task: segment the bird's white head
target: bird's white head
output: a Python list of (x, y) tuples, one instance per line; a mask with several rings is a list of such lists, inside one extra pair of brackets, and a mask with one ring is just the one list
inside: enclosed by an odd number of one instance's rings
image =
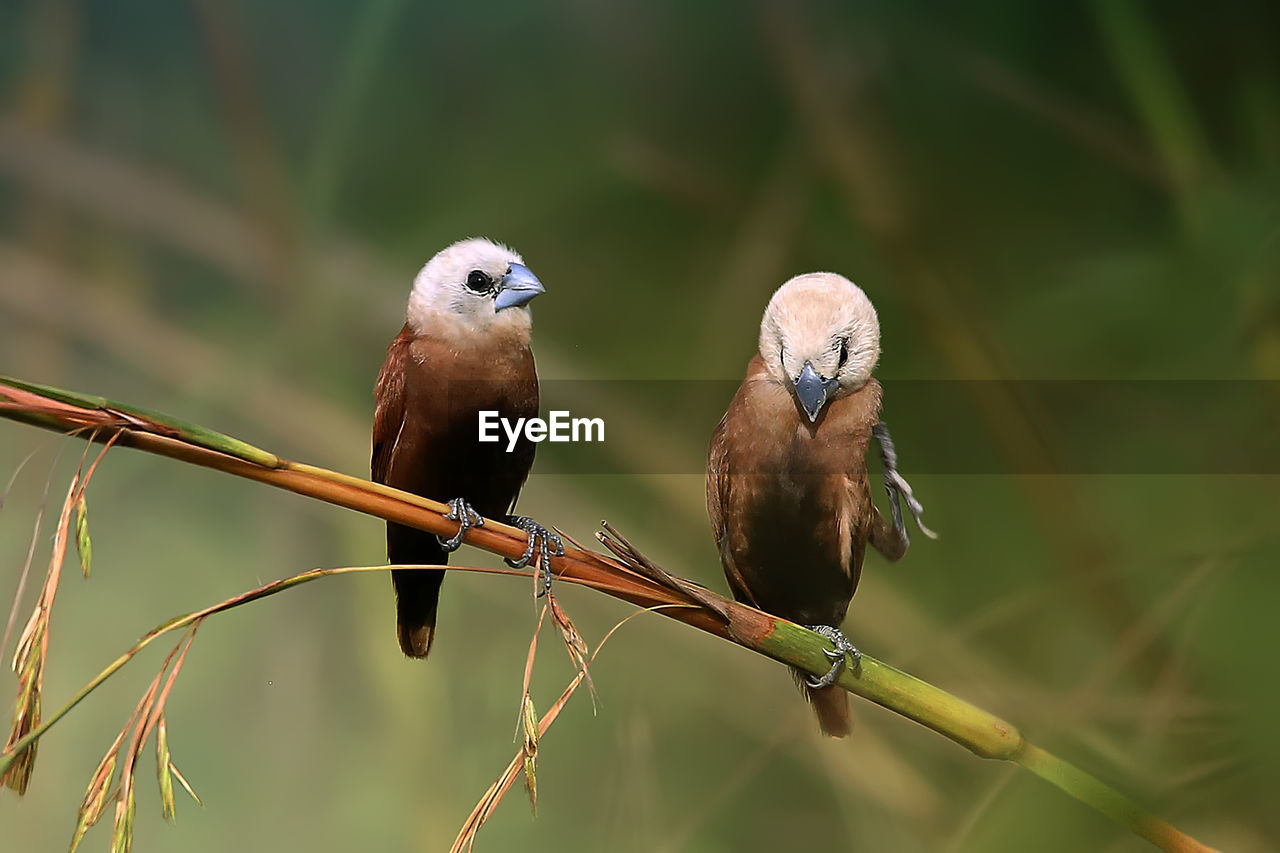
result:
[(811, 273), (794, 277), (781, 286), (773, 295), (764, 313), (759, 342), (760, 354), (771, 376), (790, 387), (811, 422), (816, 420), (829, 401), (862, 388), (870, 378), (880, 353), (878, 319), (875, 309), (864, 292), (851, 281), (835, 273)]
[(546, 289), (523, 263), (521, 256), (509, 248), (483, 238), (471, 238), (454, 243), (437, 253), (418, 273), (408, 302), (407, 319), (411, 327), (420, 334), (442, 327), (461, 327), (476, 332), (508, 331), (527, 335), (531, 326), (531, 313), (528, 303)]

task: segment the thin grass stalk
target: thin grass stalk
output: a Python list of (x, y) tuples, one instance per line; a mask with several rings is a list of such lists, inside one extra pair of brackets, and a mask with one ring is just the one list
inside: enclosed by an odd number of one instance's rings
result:
[[(12, 725), (5, 748), (6, 752), (40, 724), (43, 701), (43, 682), (48, 653), (51, 619), (54, 600), (59, 586), (67, 546), (72, 511), (84, 500), (84, 490), (97, 465), (114, 441), (109, 439), (86, 474), (85, 465), (90, 445), (86, 445), (78, 467), (72, 478), (60, 513), (46, 577), (30, 617), (18, 641), (11, 668), (18, 677), (18, 690)], [(15, 752), (15, 760), (0, 773), (0, 780), (21, 795), (25, 793), (34, 769), (36, 757), (36, 741), (31, 741), (29, 746)], [(23, 581), (30, 564), (31, 550), (23, 573)]]
[[(451, 853), (461, 853), (464, 849), (471, 852), (478, 831), (488, 819), (514, 782), (522, 763), (526, 760), (525, 747), (521, 747), (500, 776), (488, 789), (465, 821), (451, 848)], [(589, 682), (588, 668), (611, 638), (622, 626), (646, 612), (659, 611), (673, 607), (690, 607), (694, 605), (664, 605), (630, 613), (613, 626), (602, 638), (596, 648), (556, 701), (536, 723), (535, 740), (541, 738), (549, 729), (572, 696), (585, 680)], [(536, 642), (543, 620), (541, 616), (535, 629), (526, 666), (525, 694), (528, 694), (528, 680), (536, 647)], [(527, 728), (533, 727), (523, 717), (524, 710), (529, 705), (522, 705), (522, 725), (526, 726), (525, 737), (530, 737)]]
[[(0, 754), (0, 776), (4, 773), (25, 747), (37, 740), (100, 686), (153, 642), (173, 631), (186, 628), (208, 616), (228, 610), (280, 593), (287, 589), (328, 576), (367, 572), (385, 572), (393, 568), (443, 568), (438, 566), (356, 566), (316, 569), (265, 584), (247, 592), (202, 609), (166, 621), (144, 635), (128, 650), (114, 660), (78, 691), (58, 710), (42, 720), (41, 724)], [(530, 573), (516, 570), (455, 566), (447, 566), (448, 570), (530, 577)]]
[[(102, 432), (112, 431), (120, 444), (247, 478), (436, 534), (453, 535), (457, 526), (443, 517), (449, 508), (438, 502), (323, 468), (292, 462), (233, 438), (168, 416), (95, 397), (0, 377), (0, 416), (61, 432), (100, 428), (91, 438), (103, 441)], [(936, 731), (981, 757), (1015, 762), (1166, 851), (1209, 850), (1109, 786), (1029, 742), (1014, 725), (936, 687), (866, 655), (856, 673), (847, 668), (837, 683), (843, 688)], [(809, 630), (676, 579), (675, 588), (661, 584), (603, 554), (567, 547), (565, 556), (552, 559), (554, 575), (587, 585), (639, 606), (686, 605), (661, 609), (664, 615), (729, 640), (791, 666), (819, 675), (828, 669), (827, 642)], [(472, 527), (464, 539), (469, 545), (512, 559), (524, 554), (525, 532), (488, 519), (483, 527)], [(262, 587), (239, 598), (250, 601), (334, 571), (318, 570)], [(0, 761), (1, 773), (17, 751), (66, 711), (61, 711), (6, 750)], [(132, 656), (127, 653), (73, 698), (70, 708)], [(176, 620), (183, 623), (227, 607), (217, 606)], [(157, 631), (177, 627), (173, 621)]]

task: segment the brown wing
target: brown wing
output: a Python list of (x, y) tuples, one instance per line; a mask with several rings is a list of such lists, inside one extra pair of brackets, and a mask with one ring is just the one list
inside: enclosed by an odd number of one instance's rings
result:
[(407, 325), (389, 346), (387, 356), (376, 382), (375, 393), (376, 404), (372, 437), (371, 477), (374, 482), (386, 484), (398, 438), (404, 423), (405, 407), (405, 391), (404, 386), (406, 361), (409, 357), (409, 330)]
[(714, 432), (710, 443), (707, 468), (706, 497), (708, 514), (726, 578), (733, 596), (736, 600), (755, 606), (759, 606), (734, 558), (727, 540), (729, 533), (726, 526), (726, 508), (732, 505), (734, 481), (731, 470), (732, 465), (726, 433), (729, 419), (733, 416), (737, 400), (737, 395)]
[(761, 358), (756, 354), (748, 363), (745, 379), (735, 392), (725, 413), (712, 435), (708, 453), (706, 495), (708, 512), (714, 536), (723, 554), (726, 532), (725, 515), (732, 496), (731, 492), (733, 481), (730, 470), (731, 464), (728, 433), (731, 419), (745, 418), (742, 399), (748, 388), (747, 383), (758, 380), (767, 374)]
[[(407, 396), (406, 379), (409, 365), (412, 336), (407, 324), (390, 345), (375, 387), (376, 404), (372, 436), (371, 477), (375, 482), (403, 487), (406, 483), (391, 483), (395, 460), (406, 425)], [(433, 643), (438, 596), (444, 571), (426, 570), (392, 570), (392, 580), (396, 592), (397, 634), (400, 647), (407, 656), (420, 658), (427, 656)], [(447, 557), (433, 536), (422, 531), (388, 522), (387, 527), (387, 556), (390, 563), (446, 563)]]
[(721, 419), (713, 434), (709, 448), (706, 476), (706, 497), (708, 514), (714, 538), (718, 544), (724, 536), (724, 516), (723, 511), (724, 497), (721, 492), (728, 480), (726, 473), (727, 461), (724, 440), (727, 415)]

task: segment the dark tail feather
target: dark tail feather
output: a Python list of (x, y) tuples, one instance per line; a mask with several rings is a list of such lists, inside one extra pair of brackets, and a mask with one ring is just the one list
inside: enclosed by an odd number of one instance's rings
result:
[[(400, 646), (404, 654), (412, 658), (426, 658), (430, 651), (434, 636), (440, 589), (445, 573), (441, 570), (419, 569), (409, 570), (392, 570), (392, 581), (396, 593), (397, 633)], [(388, 524), (388, 559), (391, 564), (447, 564), (447, 555), (433, 535), (396, 524)]]
[(835, 737), (846, 737), (851, 733), (853, 724), (846, 691), (838, 687), (812, 688), (805, 682), (810, 675), (796, 669), (793, 673), (812, 708), (824, 735)]
[(400, 646), (405, 655), (414, 658), (424, 658), (428, 656), (434, 637), (439, 592), (444, 572), (436, 570), (392, 570), (392, 578), (396, 593), (397, 611), (397, 634)]
[(814, 711), (823, 734), (833, 737), (846, 737), (852, 732), (852, 720), (846, 691), (837, 687), (830, 687), (814, 689), (806, 686), (805, 693)]

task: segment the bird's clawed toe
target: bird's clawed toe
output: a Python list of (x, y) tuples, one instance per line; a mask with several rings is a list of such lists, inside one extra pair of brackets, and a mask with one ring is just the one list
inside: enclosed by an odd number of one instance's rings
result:
[(929, 538), (936, 539), (938, 535), (922, 523), (923, 506), (915, 496), (910, 485), (897, 469), (897, 458), (895, 448), (887, 427), (882, 421), (873, 426), (872, 432), (881, 448), (881, 454), (884, 470), (884, 482), (890, 505), (894, 526), (904, 539), (909, 543), (909, 537), (902, 515), (900, 503), (904, 498), (910, 512), (920, 530)]
[(521, 557), (515, 560), (505, 559), (506, 563), (513, 568), (524, 568), (534, 561), (536, 568), (542, 572), (544, 586), (539, 596), (551, 590), (551, 579), (550, 556), (565, 556), (564, 546), (560, 536), (526, 516), (509, 516), (507, 523), (524, 531), (528, 534), (526, 549)]
[(473, 527), (480, 527), (484, 525), (484, 519), (464, 498), (459, 497), (449, 501), (450, 512), (444, 515), (445, 519), (459, 522), (459, 530), (454, 536), (447, 538), (437, 536), (441, 546), (448, 552), (453, 552), (459, 548), (467, 531)]
[(901, 519), (901, 513), (898, 507), (898, 495), (905, 500), (918, 528), (927, 536), (932, 539), (937, 539), (937, 534), (925, 525), (921, 519), (923, 508), (920, 502), (915, 496), (909, 484), (896, 469), (890, 469), (885, 472), (886, 489), (889, 493), (895, 516), (895, 525), (905, 534), (906, 528)]
[(862, 654), (837, 628), (824, 625), (807, 626), (811, 630), (829, 640), (835, 649), (824, 649), (824, 655), (833, 662), (830, 670), (821, 677), (807, 679), (807, 684), (813, 688), (823, 688), (831, 686), (839, 679), (848, 659), (852, 659), (856, 671), (860, 666)]

